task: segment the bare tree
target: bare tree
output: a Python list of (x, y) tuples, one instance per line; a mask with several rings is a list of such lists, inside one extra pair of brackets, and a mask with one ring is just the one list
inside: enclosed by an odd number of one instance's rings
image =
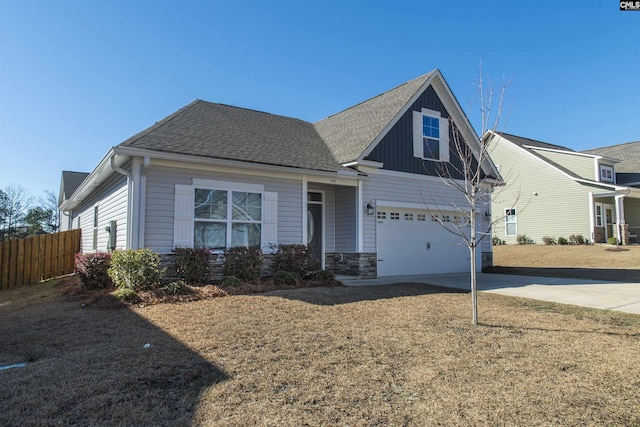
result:
[[(465, 204), (449, 203), (445, 206), (430, 192), (431, 205), (437, 208), (432, 210), (424, 200), (433, 219), (449, 232), (461, 238), (469, 249), (471, 271), (470, 275), (472, 304), (472, 324), (478, 325), (477, 300), (476, 253), (481, 241), (491, 234), (491, 227), (502, 218), (490, 219), (490, 203), (495, 187), (504, 185), (504, 181), (498, 176), (492, 176), (493, 167), (490, 158), (489, 140), (485, 137), (488, 131), (497, 132), (504, 110), (505, 95), (510, 82), (504, 79), (496, 89), (490, 80), (486, 82), (480, 67), (476, 83), (478, 107), (481, 118), (481, 134), (480, 138), (465, 125), (459, 130), (449, 118), (454, 152), (450, 162), (443, 162), (439, 164), (437, 171), (443, 183), (463, 195)], [(453, 219), (448, 215), (438, 215), (437, 211), (455, 212)], [(480, 211), (484, 211), (486, 220), (479, 222), (477, 216)]]
[(4, 229), (2, 235), (10, 239), (16, 236), (17, 227), (23, 223), (26, 214), (33, 202), (33, 196), (23, 187), (18, 184), (11, 184), (6, 186), (0, 195), (0, 223)]

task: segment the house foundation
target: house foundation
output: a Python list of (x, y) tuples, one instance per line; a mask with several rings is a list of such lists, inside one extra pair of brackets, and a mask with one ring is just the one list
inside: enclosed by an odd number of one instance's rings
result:
[(335, 275), (341, 275), (356, 276), (362, 278), (377, 278), (377, 253), (327, 253), (325, 257), (325, 264), (326, 270), (332, 271)]

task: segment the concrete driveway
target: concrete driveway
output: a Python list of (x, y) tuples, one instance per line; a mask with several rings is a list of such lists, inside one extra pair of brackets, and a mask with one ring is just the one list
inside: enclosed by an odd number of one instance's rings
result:
[[(625, 283), (621, 282), (514, 275), (478, 273), (477, 284), (479, 291), (587, 307), (620, 311), (629, 313), (640, 314), (640, 283)], [(360, 279), (343, 276), (338, 278), (347, 286), (366, 286), (391, 284), (404, 282), (421, 283), (470, 290), (470, 278), (467, 272), (457, 274), (447, 274), (387, 277), (375, 279)]]

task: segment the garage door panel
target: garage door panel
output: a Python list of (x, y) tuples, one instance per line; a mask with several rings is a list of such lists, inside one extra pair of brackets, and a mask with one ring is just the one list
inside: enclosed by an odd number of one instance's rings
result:
[[(449, 232), (436, 222), (431, 220), (431, 216), (426, 211), (408, 210), (393, 208), (382, 208), (386, 213), (383, 218), (377, 220), (378, 276), (451, 273), (466, 272), (470, 271), (469, 250), (459, 237)], [(421, 213), (424, 221), (416, 221)], [(392, 216), (397, 219), (391, 220), (391, 212), (396, 213)], [(453, 213), (449, 216), (453, 219)]]

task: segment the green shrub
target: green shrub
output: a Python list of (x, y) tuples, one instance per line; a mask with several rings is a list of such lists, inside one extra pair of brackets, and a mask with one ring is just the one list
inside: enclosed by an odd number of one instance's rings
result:
[(278, 245), (277, 250), (272, 259), (272, 271), (286, 271), (296, 273), (305, 279), (311, 272), (319, 269), (318, 261), (314, 259), (312, 248), (310, 246), (297, 244)]
[(315, 272), (311, 275), (310, 280), (324, 284), (329, 284), (334, 283), (335, 279), (335, 275), (333, 272), (326, 270), (320, 270)]
[(287, 271), (277, 271), (273, 277), (274, 284), (278, 286), (293, 286), (297, 284), (299, 276), (296, 273)]
[(610, 245), (618, 245), (618, 239), (615, 237), (610, 237), (609, 239), (608, 237), (607, 243)]
[(191, 248), (175, 248), (174, 252), (176, 255), (174, 264), (175, 266), (176, 275), (185, 282), (191, 284), (203, 284), (209, 282), (209, 262), (210, 254), (208, 250), (203, 248), (199, 248), (195, 249)]
[(500, 245), (504, 245), (505, 243), (505, 241), (500, 239), (499, 237), (495, 236), (493, 236), (492, 239), (492, 244), (493, 246)]
[(220, 287), (226, 288), (231, 287), (238, 287), (242, 285), (242, 281), (238, 278), (235, 276), (231, 275), (223, 278), (223, 279), (220, 283)]
[(560, 245), (568, 245), (569, 243), (567, 239), (563, 237), (559, 237), (557, 241), (557, 244)]
[(544, 244), (547, 245), (555, 245), (556, 243), (555, 238), (554, 238), (550, 236), (544, 236), (543, 239)]
[(534, 241), (524, 234), (520, 235), (517, 235), (516, 240), (518, 244), (523, 245), (532, 244), (536, 243)]
[(108, 271), (109, 275), (115, 284), (120, 288), (138, 291), (154, 287), (158, 285), (164, 270), (160, 268), (160, 258), (158, 254), (148, 249), (138, 249), (136, 250), (119, 250), (112, 253), (111, 260), (111, 266)]
[(256, 247), (235, 247), (225, 250), (224, 257), (224, 264), (223, 268), (224, 276), (234, 276), (242, 281), (253, 282), (259, 279), (264, 259), (262, 251)]
[(111, 264), (111, 254), (107, 252), (95, 252), (97, 253), (81, 254), (79, 253), (75, 255), (75, 264), (76, 274), (80, 280), (84, 289), (102, 289), (110, 287), (114, 284), (108, 274), (108, 270)]
[(184, 281), (180, 280), (163, 285), (162, 288), (165, 293), (171, 295), (183, 295), (192, 293), (191, 289), (187, 285)]
[(568, 240), (570, 245), (583, 245), (585, 244), (585, 240), (583, 236), (581, 235), (571, 235)]
[(117, 290), (112, 294), (118, 299), (129, 303), (134, 303), (138, 301), (139, 299), (137, 294), (134, 290), (126, 288), (122, 288)]

